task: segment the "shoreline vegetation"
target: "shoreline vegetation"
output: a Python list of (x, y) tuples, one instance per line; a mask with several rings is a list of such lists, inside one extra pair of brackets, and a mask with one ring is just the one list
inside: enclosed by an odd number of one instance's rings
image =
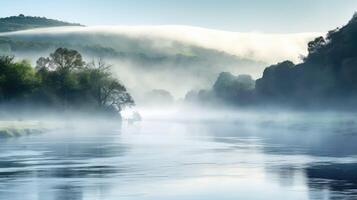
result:
[(47, 127), (43, 126), (40, 122), (32, 121), (0, 121), (0, 138), (12, 138), (24, 136), (35, 135), (41, 134), (45, 132), (51, 130)]
[(121, 119), (120, 111), (126, 107), (130, 107), (135, 105), (134, 100), (128, 92), (123, 84), (111, 74), (111, 66), (106, 64), (103, 60), (88, 62), (84, 61), (81, 54), (75, 50), (63, 48), (59, 48), (47, 57), (42, 57), (38, 59), (35, 67), (25, 60), (15, 61), (15, 57), (11, 56), (0, 56), (0, 91), (1, 117), (11, 116), (16, 118), (16, 115), (21, 118), (24, 112), (30, 115), (37, 115), (41, 116), (41, 113), (54, 113), (60, 116), (65, 113), (69, 112), (74, 113), (82, 113), (85, 115), (95, 114), (102, 117), (110, 118)]
[(324, 110), (328, 109), (345, 110), (357, 110), (355, 104), (357, 100), (357, 12), (348, 23), (342, 27), (329, 31), (325, 37), (318, 37), (307, 44), (308, 48), (308, 55), (302, 58), (302, 62), (297, 64), (290, 61), (285, 61), (266, 67), (261, 78), (253, 80), (250, 75), (241, 75), (235, 76), (229, 72), (224, 72), (220, 74), (213, 86), (209, 89), (188, 92), (185, 98), (188, 102), (211, 105), (229, 105), (245, 107), (268, 106), (295, 108), (302, 110), (308, 110), (315, 109)]
[(74, 131), (86, 131), (101, 130), (99, 131), (108, 130), (116, 130), (122, 126), (122, 122), (115, 119), (101, 118), (84, 118), (83, 116), (79, 117), (69, 116), (70, 117), (62, 116), (52, 116), (54, 117), (43, 116), (42, 118), (32, 119), (10, 119), (0, 118), (0, 139), (23, 137), (24, 136), (33, 136), (50, 133), (54, 131), (66, 132), (69, 130)]
[(0, 138), (14, 138), (23, 136), (38, 135), (53, 130), (57, 130), (67, 128), (75, 129), (79, 127), (83, 128), (87, 126), (83, 124), (84, 119), (91, 121), (95, 120), (95, 123), (89, 123), (100, 127), (106, 126), (110, 127), (120, 125), (121, 119), (120, 111), (124, 108), (134, 106), (134, 100), (128, 92), (123, 84), (111, 74), (111, 66), (106, 64), (103, 60), (88, 62), (84, 61), (81, 54), (75, 50), (63, 48), (59, 48), (47, 57), (42, 57), (38, 59), (35, 67), (25, 60), (16, 61), (14, 56), (0, 56)]
[[(308, 43), (308, 55), (302, 59), (301, 63), (295, 64), (290, 61), (285, 61), (265, 68), (263, 76), (255, 81), (250, 75), (241, 75), (235, 76), (228, 72), (221, 72), (211, 89), (188, 92), (184, 100), (185, 105), (202, 106), (203, 109), (213, 109), (220, 106), (228, 108), (253, 108), (261, 112), (271, 107), (290, 109), (296, 109), (301, 111), (356, 110), (357, 90), (357, 16), (356, 13), (349, 22), (344, 26), (331, 31), (324, 37), (319, 37)], [(16, 60), (14, 56), (4, 55), (0, 57), (0, 119), (22, 119), (35, 119), (40, 118), (46, 115), (61, 116), (65, 118), (81, 119), (76, 116), (88, 116), (87, 120), (98, 119), (122, 121), (121, 112), (124, 108), (135, 106), (134, 100), (121, 82), (112, 75), (110, 66), (101, 59), (96, 61), (86, 62), (77, 50), (65, 48), (58, 48), (47, 57), (40, 57), (33, 67), (27, 60)], [(33, 129), (18, 122), (13, 126), (1, 126), (2, 122), (0, 120), (0, 134), (7, 137), (26, 135), (43, 132), (42, 127)], [(160, 100), (166, 97), (168, 102), (173, 102), (168, 91), (154, 90), (147, 96), (161, 96), (152, 103), (160, 104)], [(77, 124), (82, 120), (72, 120)], [(149, 101), (150, 97), (144, 100)]]

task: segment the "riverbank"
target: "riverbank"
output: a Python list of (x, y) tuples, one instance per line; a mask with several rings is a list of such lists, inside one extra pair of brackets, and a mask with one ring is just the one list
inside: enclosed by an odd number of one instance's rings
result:
[(10, 138), (42, 134), (56, 130), (97, 130), (107, 130), (120, 129), (122, 122), (121, 120), (105, 118), (98, 117), (97, 119), (89, 118), (70, 118), (65, 119), (61, 118), (55, 118), (47, 117), (47, 120), (42, 119), (32, 120), (0, 120), (0, 138)]
[(0, 138), (9, 138), (32, 135), (41, 134), (48, 130), (48, 128), (39, 122), (33, 121), (0, 121)]

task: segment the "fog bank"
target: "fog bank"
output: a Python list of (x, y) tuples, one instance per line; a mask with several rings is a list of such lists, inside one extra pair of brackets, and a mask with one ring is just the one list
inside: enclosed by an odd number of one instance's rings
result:
[(291, 60), (299, 63), (301, 55), (306, 55), (307, 42), (318, 36), (324, 35), (324, 33), (311, 32), (309, 33), (283, 34), (264, 33), (254, 32), (249, 33), (233, 32), (218, 30), (189, 26), (168, 25), (166, 26), (104, 26), (82, 27), (68, 27), (46, 28), (28, 30), (9, 33), (2, 33), (0, 36), (23, 35), (47, 35), (83, 33), (114, 35), (124, 35), (136, 39), (164, 39), (168, 41), (157, 41), (152, 43), (153, 47), (159, 48), (167, 48), (171, 47), (173, 41), (183, 42), (192, 45), (196, 45), (205, 48), (218, 50), (243, 58), (247, 58), (262, 62), (271, 63), (275, 63), (282, 60)]
[[(176, 100), (184, 97), (189, 90), (210, 89), (220, 72), (230, 72), (236, 75), (241, 74), (249, 74), (255, 79), (261, 77), (265, 67), (273, 63), (288, 59), (299, 63), (301, 56), (307, 54), (307, 43), (315, 37), (322, 34), (316, 33), (278, 34), (256, 33), (246, 33), (232, 32), (187, 26), (98, 26), (96, 27), (63, 27), (34, 29), (0, 34), (0, 36), (7, 37), (15, 41), (15, 48), (11, 49), (14, 54), (20, 58), (31, 59), (33, 64), (41, 56), (47, 55), (59, 46), (78, 50), (84, 56), (87, 61), (101, 57), (105, 59), (108, 63), (113, 65), (113, 71), (126, 86), (136, 99), (146, 99), (144, 94), (154, 90), (167, 90)], [(18, 43), (25, 45), (17, 47)]]

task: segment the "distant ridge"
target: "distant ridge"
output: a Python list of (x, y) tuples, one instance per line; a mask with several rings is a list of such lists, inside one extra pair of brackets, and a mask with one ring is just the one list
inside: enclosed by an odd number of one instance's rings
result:
[(26, 16), (22, 14), (21, 14), (17, 16), (12, 16), (4, 18), (0, 18), (0, 32), (6, 32), (17, 31), (36, 28), (54, 27), (61, 26), (84, 26), (78, 23), (70, 23), (52, 19), (48, 19), (44, 17), (40, 17)]

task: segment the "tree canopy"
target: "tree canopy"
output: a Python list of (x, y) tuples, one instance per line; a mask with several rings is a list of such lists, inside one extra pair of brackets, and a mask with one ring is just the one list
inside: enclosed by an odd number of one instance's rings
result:
[[(196, 93), (200, 100), (204, 100), (212, 98), (212, 92), (217, 96), (227, 102), (233, 102), (240, 105), (246, 102), (252, 105), (263, 104), (290, 105), (294, 106), (337, 107), (356, 108), (355, 103), (357, 100), (357, 15), (355, 14), (348, 24), (340, 28), (328, 32), (327, 37), (319, 37), (308, 43), (308, 55), (304, 58), (302, 63), (296, 64), (290, 61), (284, 61), (268, 67), (264, 70), (263, 76), (255, 81), (255, 88), (246, 86), (239, 81), (239, 76), (235, 77), (229, 73), (222, 73), (220, 74), (211, 91), (203, 91)], [(190, 99), (195, 99), (195, 93), (191, 92), (186, 96)], [(246, 82), (253, 86), (253, 80)], [(206, 95), (199, 95), (201, 93)]]
[(21, 105), (31, 103), (35, 105), (47, 107), (60, 110), (96, 111), (116, 115), (123, 107), (134, 105), (134, 101), (124, 86), (111, 74), (110, 70), (111, 66), (106, 64), (103, 60), (94, 61), (87, 63), (84, 61), (80, 53), (74, 50), (63, 48), (59, 48), (48, 57), (42, 57), (37, 60), (36, 68), (33, 68), (27, 61), (15, 61), (14, 57), (6, 56), (0, 57), (0, 103), (15, 103)]
[(312, 41), (308, 45), (308, 56), (304, 58), (304, 62), (296, 65), (289, 61), (283, 62), (266, 68), (262, 78), (257, 81), (257, 91), (261, 98), (267, 98), (275, 101), (280, 100), (282, 96), (287, 101), (304, 104), (317, 103), (321, 105), (334, 103), (351, 104), (357, 99), (357, 16), (355, 15), (347, 25), (341, 28), (336, 29), (329, 32), (326, 37), (319, 37)]
[(4, 18), (0, 18), (0, 32), (6, 32), (23, 30), (37, 28), (49, 27), (64, 26), (82, 26), (82, 25), (75, 23), (70, 23), (57, 20), (49, 19), (48, 19), (44, 17), (38, 17), (26, 16), (22, 14), (18, 15)]

